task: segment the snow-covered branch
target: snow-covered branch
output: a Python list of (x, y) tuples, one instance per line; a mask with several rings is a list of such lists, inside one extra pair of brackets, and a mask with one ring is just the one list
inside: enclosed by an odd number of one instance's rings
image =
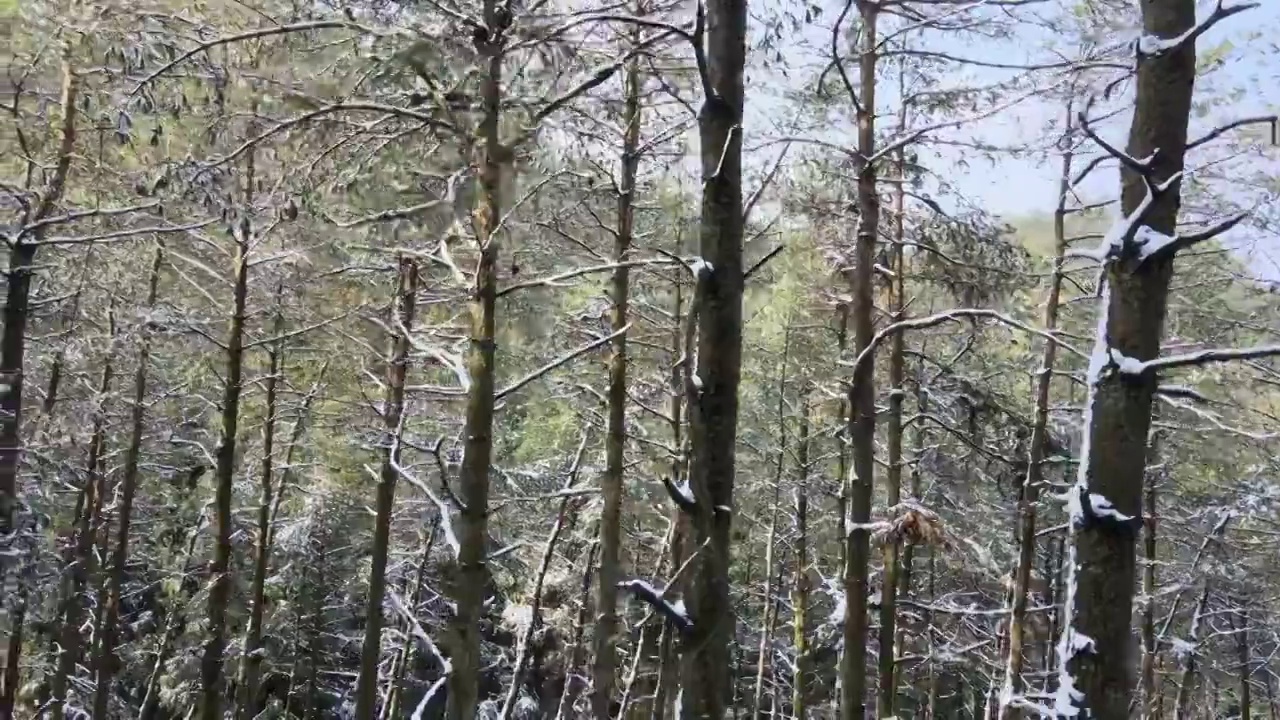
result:
[(1220, 22), (1232, 16), (1261, 6), (1259, 2), (1234, 2), (1230, 0), (1216, 0), (1213, 10), (1202, 20), (1196, 23), (1193, 27), (1174, 37), (1164, 38), (1148, 34), (1142, 34), (1135, 40), (1135, 49), (1139, 59), (1157, 57), (1177, 50), (1191, 43)]

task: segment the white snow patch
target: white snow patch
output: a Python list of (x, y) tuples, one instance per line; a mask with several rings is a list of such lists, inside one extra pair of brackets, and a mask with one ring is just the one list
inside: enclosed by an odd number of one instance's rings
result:
[(1111, 359), (1115, 364), (1121, 373), (1129, 375), (1140, 375), (1146, 370), (1146, 363), (1138, 359), (1126, 356), (1118, 350), (1113, 348), (1109, 350)]
[(1107, 517), (1120, 522), (1128, 522), (1133, 520), (1133, 517), (1120, 512), (1115, 507), (1113, 503), (1103, 495), (1096, 493), (1088, 493), (1092, 513), (1096, 517)]
[(1138, 249), (1139, 259), (1144, 260), (1177, 241), (1176, 235), (1169, 235), (1155, 230), (1145, 225), (1137, 227), (1134, 239)]

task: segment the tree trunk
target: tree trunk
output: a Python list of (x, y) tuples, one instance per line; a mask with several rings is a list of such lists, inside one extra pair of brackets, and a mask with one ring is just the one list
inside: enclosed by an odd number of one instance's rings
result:
[[(415, 645), (412, 633), (406, 629), (403, 642), (392, 668), (385, 707), (381, 716), (382, 720), (394, 720), (401, 717), (404, 691), (404, 678), (408, 665), (413, 662)], [(434, 544), (439, 524), (439, 517), (430, 526), (423, 541), (423, 547), (407, 608), (411, 613), (417, 610), (425, 583), (427, 567)]]
[(1205, 615), (1210, 595), (1210, 583), (1205, 578), (1200, 598), (1193, 612), (1191, 627), (1189, 633), (1189, 641), (1193, 647), (1189, 648), (1185, 658), (1175, 706), (1175, 720), (1187, 720), (1190, 704), (1191, 694), (1196, 674), (1196, 656), (1200, 650), (1196, 646), (1200, 638), (1200, 627)]
[[(133, 506), (137, 488), (146, 410), (145, 404), (151, 347), (152, 329), (149, 320), (142, 329), (138, 361), (135, 372), (130, 424), (130, 435), (120, 487), (118, 522), (112, 563), (106, 578), (107, 591), (100, 624), (102, 631), (95, 663), (96, 679), (93, 700), (93, 718), (108, 718), (112, 679), (116, 668), (115, 645), (118, 633), (119, 608), (127, 565)], [(162, 245), (157, 245), (152, 262), (146, 304), (148, 313), (155, 307), (164, 250)]]
[(582, 662), (582, 638), (585, 629), (590, 601), (591, 582), (599, 540), (593, 540), (587, 551), (579, 599), (580, 605), (573, 628), (573, 637), (567, 656), (568, 660), (566, 665), (565, 682), (556, 713), (556, 720), (564, 720), (576, 716), (573, 709), (580, 691), (579, 683), (575, 681), (578, 674), (576, 670)]
[[(896, 662), (898, 633), (896, 609), (900, 571), (901, 542), (886, 542), (882, 548), (883, 571), (881, 589), (879, 644), (879, 679), (877, 713), (879, 717), (893, 717), (896, 713), (898, 667)], [(902, 478), (904, 350), (904, 333), (896, 332), (891, 339), (889, 365), (889, 410), (887, 424), (887, 450), (886, 501), (890, 514), (898, 512), (895, 508), (901, 501)], [(903, 243), (905, 239), (905, 195), (902, 181), (898, 182), (893, 193), (892, 209), (895, 238), (891, 251), (890, 267), (893, 274), (886, 280), (885, 307), (888, 311), (890, 325), (904, 319), (905, 267), (903, 261)], [(898, 159), (898, 177), (903, 177), (904, 163)]]
[[(844, 570), (845, 611), (843, 635), (844, 647), (841, 670), (841, 698), (840, 711), (842, 720), (863, 720), (865, 715), (866, 671), (868, 581), (870, 523), (874, 481), (875, 407), (874, 361), (870, 358), (856, 369), (848, 391), (849, 412), (849, 439), (852, 447), (853, 475), (850, 481), (850, 504), (852, 529), (847, 538), (846, 563)], [(854, 266), (850, 277), (852, 298), (851, 317), (854, 328), (855, 352), (860, 355), (870, 347), (873, 335), (873, 267), (879, 230), (879, 200), (876, 163), (865, 161), (875, 153), (876, 70), (878, 55), (877, 24), (879, 9), (878, 3), (860, 0), (857, 4), (862, 17), (860, 57), (861, 101), (857, 110), (858, 148), (863, 161), (858, 165), (857, 202), (860, 217), (857, 231)]]
[(236, 233), (233, 263), (233, 309), (226, 342), (226, 369), (221, 406), (221, 433), (216, 458), (214, 511), (216, 540), (214, 558), (210, 568), (210, 587), (207, 606), (207, 631), (209, 635), (204, 647), (201, 664), (200, 720), (222, 720), (223, 669), (227, 638), (226, 615), (231, 598), (232, 506), (238, 436), (239, 406), (242, 394), (244, 341), (252, 233), (252, 226), (247, 213), (251, 207), (256, 180), (254, 151), (250, 150), (247, 156), (244, 189), (244, 215)]
[[(1014, 578), (1008, 639), (1008, 649), (1003, 691), (1000, 697), (1000, 719), (1017, 720), (1023, 717), (1022, 707), (1014, 702), (1024, 690), (1023, 676), (1025, 632), (1029, 588), (1036, 555), (1036, 534), (1039, 493), (1044, 481), (1044, 462), (1048, 445), (1048, 422), (1052, 381), (1057, 351), (1057, 342), (1045, 340), (1041, 366), (1037, 371), (1034, 414), (1029, 443), (1026, 475), (1019, 489), (1018, 511), (1020, 520), (1018, 538), (1019, 556)], [(1066, 125), (1058, 146), (1062, 152), (1061, 165), (1054, 219), (1055, 250), (1043, 318), (1044, 330), (1053, 334), (1057, 328), (1067, 242), (1065, 223), (1073, 160), (1074, 98), (1069, 98), (1066, 107)]]
[(775, 419), (778, 431), (778, 446), (772, 500), (769, 509), (768, 528), (765, 543), (763, 608), (765, 621), (758, 648), (756, 675), (752, 705), (752, 717), (759, 717), (762, 711), (762, 700), (766, 669), (770, 664), (772, 633), (776, 619), (774, 612), (774, 558), (777, 541), (777, 526), (782, 482), (784, 474), (787, 449), (786, 412), (786, 391), (792, 321), (788, 319), (784, 333), (782, 362), (779, 373), (777, 410)]
[[(541, 607), (543, 590), (546, 576), (554, 556), (555, 549), (571, 515), (579, 510), (576, 499), (566, 492), (562, 497), (554, 524), (546, 539), (530, 597), (530, 619), (518, 641), (517, 657), (512, 670), (512, 677), (507, 696), (501, 708), (498, 720), (508, 720), (514, 710), (532, 650), (535, 634), (541, 625)], [(569, 491), (576, 484), (587, 440), (585, 435), (573, 461), (572, 469), (562, 490)]]
[(484, 26), (490, 29), (488, 38), (477, 45), (487, 64), (482, 89), (479, 156), (476, 163), (480, 181), (473, 218), (474, 235), (480, 251), (470, 301), (470, 345), (467, 363), (471, 380), (466, 407), (464, 453), (460, 475), (460, 499), (458, 572), (453, 599), (458, 609), (452, 623), (451, 661), (453, 666), (448, 683), (448, 720), (472, 720), (477, 706), (480, 665), (479, 627), (487, 576), (487, 528), (495, 391), (495, 343), (497, 270), (501, 239), (496, 235), (503, 206), (501, 182), (503, 169), (509, 150), (502, 145), (499, 133), (502, 101), (503, 40), (499, 28), (503, 27), (504, 5), (497, 0), (484, 0)]
[(369, 578), (365, 625), (356, 695), (355, 720), (371, 720), (375, 717), (379, 661), (381, 654), (382, 607), (386, 588), (385, 574), (390, 542), (390, 530), (394, 506), (395, 488), (399, 475), (405, 391), (410, 340), (417, 295), (418, 271), (416, 262), (401, 256), (394, 309), (389, 315), (391, 331), (388, 361), (386, 365), (386, 386), (382, 419), (385, 436), (377, 488), (374, 537)]
[[(1142, 643), (1140, 710), (1139, 717), (1145, 720), (1150, 720), (1155, 712), (1156, 682), (1156, 663), (1159, 651), (1155, 625), (1155, 607), (1158, 516), (1157, 511), (1157, 491), (1160, 475), (1153, 466), (1147, 470), (1144, 497), (1144, 543), (1143, 598), (1141, 635)], [(1152, 431), (1150, 455), (1159, 460), (1161, 434), (1159, 428)]]
[[(156, 720), (160, 709), (160, 685), (163, 674), (186, 622), (185, 601), (180, 602), (180, 597), (174, 597), (166, 619), (166, 624), (159, 649), (156, 651), (148, 677), (143, 702), (138, 715), (138, 720)], [(186, 577), (192, 570), (195, 546), (204, 525), (204, 517), (197, 518), (190, 532), (183, 559), (182, 577)]]
[(694, 370), (701, 388), (690, 388), (691, 486), (699, 511), (692, 519), (695, 541), (687, 604), (693, 626), (682, 652), (681, 665), (684, 688), (681, 698), (682, 715), (705, 720), (721, 720), (732, 697), (730, 642), (736, 627), (729, 590), (731, 512), (733, 507), (742, 333), (744, 209), (742, 193), (742, 167), (743, 75), (746, 51), (747, 0), (710, 0), (706, 4), (706, 74), (703, 105), (698, 118), (703, 189), (700, 229), (700, 255), (706, 266), (698, 269), (705, 292), (697, 299), (698, 325), (697, 366)]
[[(57, 669), (50, 682), (52, 699), (48, 711), (50, 717), (61, 718), (69, 685), (74, 676), (83, 652), (81, 627), (84, 622), (85, 601), (84, 596), (94, 561), (94, 548), (105, 490), (102, 460), (104, 454), (106, 413), (105, 406), (95, 408), (83, 488), (81, 492), (83, 507), (78, 514), (70, 565), (64, 568), (64, 598), (63, 623), (60, 636)], [(105, 405), (113, 377), (113, 349), (109, 349), (103, 363), (97, 401)], [(111, 319), (111, 337), (108, 341), (109, 348), (114, 342), (114, 319)]]
[[(262, 661), (260, 647), (264, 614), (265, 588), (271, 553), (271, 513), (274, 496), (274, 446), (278, 395), (284, 340), (276, 340), (268, 351), (268, 375), (265, 381), (266, 391), (262, 457), (254, 568), (251, 590), (250, 615), (242, 645), (237, 685), (239, 692), (237, 717), (241, 720), (250, 720), (262, 710), (256, 706)], [(279, 337), (283, 331), (283, 317), (278, 309), (272, 330), (273, 336)], [(283, 286), (277, 285), (276, 302), (279, 308)]]
[[(640, 131), (640, 81), (638, 60), (634, 58), (628, 62), (625, 78), (624, 142), (622, 154), (614, 254), (615, 264), (611, 285), (611, 327), (615, 335), (609, 367), (608, 412), (606, 443), (606, 468), (602, 479), (601, 544), (596, 611), (598, 619), (594, 637), (592, 707), (596, 720), (609, 720), (614, 682), (616, 652), (614, 643), (617, 627), (617, 584), (620, 578), (621, 517), (625, 464), (627, 385), (627, 339), (622, 331), (628, 323), (629, 268), (625, 263), (631, 250)], [(639, 26), (635, 27), (632, 40), (639, 42)]]
[(792, 716), (798, 720), (805, 720), (807, 712), (807, 690), (811, 673), (810, 666), (808, 607), (810, 587), (808, 544), (808, 488), (810, 429), (810, 405), (809, 390), (803, 394), (801, 420), (797, 443), (796, 504), (795, 574), (792, 597), (793, 615), (793, 639), (795, 655), (795, 666), (792, 682), (793, 689)]
[[(1133, 377), (1108, 370), (1116, 354), (1143, 361), (1155, 358), (1159, 351), (1173, 266), (1173, 255), (1157, 253), (1146, 259), (1135, 251), (1133, 238), (1140, 224), (1169, 237), (1175, 234), (1180, 201), (1179, 174), (1183, 168), (1196, 68), (1195, 40), (1194, 35), (1165, 52), (1138, 57), (1136, 98), (1127, 152), (1131, 159), (1154, 158), (1142, 173), (1127, 165), (1122, 172), (1122, 214), (1136, 220), (1113, 257), (1107, 259), (1100, 302), (1099, 335), (1090, 366), (1085, 435), (1073, 509), (1072, 556), (1068, 559), (1069, 587), (1061, 646), (1070, 650), (1059, 660), (1063, 664), (1060, 682), (1069, 683), (1073, 699), (1098, 720), (1126, 719), (1134, 681), (1130, 671), (1132, 607), (1136, 570), (1134, 525), (1085, 515), (1096, 501), (1109, 503), (1120, 514), (1139, 518), (1153, 393), (1158, 381), (1152, 372)], [(1190, 31), (1196, 20), (1195, 0), (1152, 0), (1141, 4), (1145, 35), (1169, 39)], [(1164, 191), (1154, 192), (1164, 183), (1170, 183)]]

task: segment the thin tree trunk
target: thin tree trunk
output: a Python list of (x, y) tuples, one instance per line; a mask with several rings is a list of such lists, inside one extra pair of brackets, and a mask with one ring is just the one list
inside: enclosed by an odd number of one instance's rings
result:
[[(837, 474), (838, 482), (836, 515), (838, 546), (838, 567), (842, 575), (847, 567), (848, 529), (848, 503), (850, 486), (848, 482), (849, 440), (847, 430), (853, 426), (849, 411), (849, 400), (847, 394), (838, 401), (837, 419), (846, 423), (846, 433), (836, 433), (837, 453)], [(838, 309), (837, 343), (838, 357), (844, 357), (847, 346), (849, 317), (849, 304), (841, 302)]]
[[(404, 677), (408, 666), (413, 662), (415, 645), (412, 633), (405, 631), (403, 643), (393, 664), (387, 694), (387, 701), (381, 716), (383, 720), (394, 720), (401, 717), (404, 691)], [(422, 590), (425, 584), (426, 571), (437, 533), (439, 517), (430, 526), (423, 541), (423, 549), (416, 572), (408, 608), (411, 613), (416, 611), (421, 599)]]
[[(264, 612), (266, 580), (270, 565), (272, 506), (275, 493), (274, 480), (274, 448), (278, 389), (280, 378), (284, 340), (276, 340), (268, 350), (268, 375), (265, 380), (266, 390), (262, 456), (254, 568), (251, 590), (250, 615), (242, 645), (237, 685), (240, 694), (237, 717), (241, 720), (250, 720), (261, 711), (256, 705), (262, 661), (260, 649)], [(271, 334), (279, 338), (283, 332), (283, 316), (278, 308)], [(276, 302), (279, 309), (283, 286), (277, 285)]]
[[(133, 507), (137, 487), (146, 411), (145, 403), (152, 338), (152, 326), (148, 320), (142, 328), (138, 361), (135, 371), (130, 423), (130, 435), (120, 487), (120, 502), (114, 552), (106, 580), (106, 601), (102, 611), (101, 632), (97, 658), (95, 662), (96, 678), (93, 706), (93, 718), (108, 718), (112, 681), (116, 667), (115, 648), (118, 632), (120, 604), (128, 560)], [(157, 244), (153, 258), (147, 292), (146, 307), (148, 313), (155, 307), (164, 252), (164, 246)]]
[[(163, 674), (173, 653), (175, 646), (185, 624), (186, 614), (184, 610), (186, 603), (175, 597), (168, 613), (164, 632), (161, 639), (161, 644), (156, 653), (149, 673), (143, 702), (138, 715), (138, 720), (156, 720), (160, 709), (160, 685)], [(183, 561), (182, 577), (186, 577), (193, 569), (194, 552), (196, 543), (203, 528), (204, 518), (200, 516), (191, 531), (187, 544)]]
[(401, 256), (399, 263), (398, 280), (394, 309), (389, 315), (391, 322), (388, 359), (386, 365), (386, 386), (382, 417), (385, 444), (378, 478), (374, 535), (366, 607), (366, 617), (356, 693), (355, 720), (373, 720), (376, 708), (379, 661), (381, 654), (382, 608), (386, 586), (386, 567), (390, 544), (390, 531), (394, 505), (395, 489), (399, 474), (406, 379), (411, 341), (408, 335), (412, 329), (418, 284), (418, 270), (415, 261)]
[[(1251, 720), (1252, 690), (1251, 677), (1252, 673), (1251, 650), (1249, 643), (1249, 615), (1247, 609), (1240, 607), (1232, 615), (1232, 626), (1237, 636), (1237, 658), (1239, 665), (1240, 689), (1240, 711), (1239, 720)], [(1234, 620), (1239, 617), (1239, 626)]]
[[(113, 347), (104, 358), (98, 392), (100, 406), (95, 408), (83, 488), (81, 492), (83, 507), (78, 514), (70, 565), (64, 568), (64, 606), (57, 667), (50, 683), (52, 697), (48, 710), (49, 717), (61, 719), (69, 685), (81, 659), (83, 648), (81, 627), (84, 622), (85, 601), (84, 596), (94, 562), (94, 547), (105, 489), (101, 464), (104, 453), (106, 416), (105, 407), (113, 378)], [(114, 344), (115, 326), (111, 318), (111, 337), (107, 344)]]
[(1130, 159), (1152, 158), (1149, 165), (1138, 159), (1122, 168), (1122, 215), (1132, 219), (1111, 256), (1106, 258), (1099, 310), (1102, 315), (1088, 379), (1085, 437), (1073, 506), (1071, 555), (1066, 563), (1069, 575), (1064, 628), (1061, 682), (1070, 684), (1078, 705), (1098, 720), (1125, 720), (1133, 690), (1131, 655), (1132, 604), (1136, 577), (1135, 529), (1131, 523), (1110, 522), (1089, 512), (1097, 500), (1106, 503), (1122, 516), (1140, 517), (1152, 399), (1158, 381), (1154, 372), (1132, 377), (1107, 370), (1117, 356), (1146, 362), (1159, 354), (1177, 243), (1146, 257), (1135, 249), (1138, 228), (1173, 237), (1177, 231), (1180, 189), (1196, 72), (1195, 35), (1186, 36), (1196, 24), (1195, 0), (1152, 0), (1141, 4), (1144, 35), (1161, 39), (1185, 36), (1163, 52), (1137, 55), (1136, 106), (1126, 152)]
[[(507, 696), (501, 708), (498, 720), (509, 720), (515, 707), (528, 663), (535, 634), (541, 623), (541, 610), (542, 594), (546, 576), (552, 562), (556, 546), (565, 528), (569, 515), (577, 511), (575, 498), (567, 493), (562, 497), (554, 524), (545, 542), (538, 569), (535, 575), (530, 601), (530, 619), (518, 641), (518, 651)], [(562, 490), (571, 490), (576, 483), (587, 441), (585, 435), (575, 455), (572, 468)]]
[(1186, 720), (1196, 673), (1196, 656), (1200, 650), (1196, 646), (1200, 638), (1200, 627), (1206, 612), (1210, 594), (1210, 584), (1207, 578), (1203, 584), (1202, 592), (1193, 613), (1192, 622), (1189, 634), (1189, 641), (1192, 646), (1186, 653), (1175, 706), (1175, 720)]
[[(1036, 553), (1037, 506), (1041, 487), (1044, 483), (1044, 462), (1048, 445), (1048, 422), (1052, 382), (1057, 352), (1057, 342), (1046, 341), (1036, 379), (1034, 415), (1029, 443), (1026, 475), (1019, 489), (1019, 558), (1014, 577), (1008, 639), (1008, 649), (1003, 690), (1000, 696), (1000, 719), (1017, 720), (1023, 717), (1022, 706), (1013, 702), (1024, 690), (1023, 676), (1025, 631), (1029, 591)], [(1062, 154), (1054, 221), (1055, 250), (1044, 312), (1043, 322), (1046, 332), (1053, 333), (1057, 328), (1067, 242), (1065, 224), (1074, 153), (1074, 98), (1069, 98), (1066, 107), (1066, 126), (1059, 144)]]
[(582, 663), (582, 638), (585, 629), (590, 602), (591, 582), (599, 540), (593, 540), (587, 552), (579, 599), (580, 603), (573, 630), (573, 637), (567, 657), (568, 661), (566, 665), (565, 682), (556, 713), (556, 720), (564, 720), (574, 716), (574, 708), (580, 691), (579, 687), (580, 683), (575, 682), (576, 670)]
[[(601, 556), (598, 576), (597, 625), (594, 637), (592, 707), (596, 720), (609, 720), (614, 683), (615, 649), (614, 641), (617, 629), (617, 584), (620, 577), (621, 517), (625, 464), (627, 385), (627, 354), (626, 335), (622, 332), (628, 322), (629, 268), (626, 264), (632, 243), (641, 115), (639, 61), (633, 57), (628, 63), (625, 76), (624, 140), (615, 237), (614, 260), (618, 265), (611, 280), (611, 327), (616, 336), (612, 343), (612, 356), (609, 363), (608, 418), (606, 441), (606, 469), (601, 481), (603, 505), (600, 522)], [(639, 26), (635, 26), (632, 42), (639, 43)]]
[(782, 479), (784, 475), (787, 448), (786, 413), (786, 390), (790, 350), (791, 322), (789, 318), (784, 332), (782, 361), (779, 373), (777, 410), (775, 420), (778, 430), (778, 444), (772, 501), (769, 507), (769, 518), (765, 546), (763, 603), (765, 622), (760, 638), (757, 656), (756, 675), (751, 709), (754, 717), (760, 717), (766, 668), (770, 666), (773, 627), (776, 620), (774, 613), (774, 559)]
[(479, 180), (473, 224), (479, 254), (470, 301), (470, 345), (467, 362), (471, 382), (466, 407), (464, 454), (460, 475), (460, 499), (458, 573), (454, 599), (458, 610), (453, 619), (451, 658), (453, 668), (448, 681), (448, 720), (472, 720), (479, 701), (480, 644), (479, 627), (488, 572), (486, 546), (495, 390), (495, 353), (497, 270), (501, 239), (495, 235), (503, 206), (501, 179), (508, 152), (499, 137), (502, 100), (503, 39), (493, 29), (504, 27), (504, 5), (497, 0), (483, 0), (484, 26), (491, 29), (489, 38), (477, 45), (488, 66), (482, 83), (479, 157), (477, 161)]
[[(1146, 720), (1151, 718), (1155, 710), (1156, 682), (1156, 662), (1159, 655), (1155, 623), (1156, 566), (1157, 554), (1157, 490), (1160, 474), (1154, 466), (1146, 472), (1146, 485), (1144, 495), (1144, 554), (1142, 619), (1141, 634), (1143, 651), (1141, 665), (1140, 717)], [(1161, 431), (1155, 428), (1152, 433), (1149, 453), (1154, 458), (1160, 458)]]
[(232, 514), (233, 487), (235, 478), (240, 401), (242, 394), (245, 325), (252, 237), (252, 226), (247, 212), (253, 202), (256, 155), (251, 149), (247, 156), (244, 189), (244, 215), (236, 232), (233, 265), (233, 308), (226, 341), (226, 369), (221, 406), (221, 433), (216, 457), (214, 510), (216, 515), (214, 557), (209, 569), (211, 586), (208, 595), (206, 632), (210, 633), (205, 643), (201, 663), (200, 720), (222, 720), (223, 670), (228, 631), (226, 617), (231, 598)]
[(797, 442), (795, 572), (792, 597), (793, 615), (793, 640), (795, 655), (795, 667), (792, 680), (793, 693), (792, 702), (792, 716), (798, 720), (805, 720), (807, 713), (807, 693), (811, 671), (810, 664), (808, 606), (810, 587), (808, 544), (808, 488), (810, 429), (810, 390), (803, 393), (801, 418)]
[[(882, 548), (883, 570), (881, 588), (879, 643), (879, 689), (877, 712), (879, 717), (893, 717), (896, 713), (898, 667), (896, 662), (898, 633), (897, 628), (897, 596), (900, 574), (901, 542), (885, 542)], [(894, 508), (901, 502), (903, 429), (904, 333), (896, 332), (891, 339), (889, 365), (889, 411), (887, 421), (887, 449), (886, 500), (890, 513), (897, 512)], [(892, 210), (895, 237), (889, 265), (893, 273), (886, 281), (886, 304), (890, 324), (900, 322), (904, 317), (905, 267), (903, 261), (903, 244), (905, 240), (905, 195), (903, 183), (899, 181), (893, 193)], [(899, 152), (897, 167), (899, 177), (903, 177), (905, 165)]]
[[(849, 412), (849, 431), (853, 460), (853, 476), (849, 479), (852, 529), (847, 538), (846, 565), (844, 569), (845, 612), (843, 633), (844, 647), (841, 668), (841, 694), (840, 711), (842, 720), (863, 720), (865, 715), (868, 624), (867, 607), (868, 601), (869, 531), (874, 483), (875, 399), (874, 362), (869, 359), (855, 370), (848, 392)], [(866, 160), (875, 154), (876, 75), (878, 56), (877, 24), (879, 3), (858, 0), (857, 5), (861, 15), (859, 67), (861, 100), (857, 109), (858, 149), (863, 160), (857, 166), (857, 202), (859, 213), (854, 266), (850, 279), (852, 299), (851, 317), (854, 328), (855, 351), (859, 355), (870, 348), (873, 335), (873, 267), (879, 230), (879, 196), (876, 164)]]

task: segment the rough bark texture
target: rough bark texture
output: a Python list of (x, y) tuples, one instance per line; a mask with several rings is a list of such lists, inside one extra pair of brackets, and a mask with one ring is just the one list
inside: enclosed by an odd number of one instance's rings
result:
[(596, 608), (598, 618), (594, 641), (593, 664), (592, 710), (597, 720), (609, 720), (615, 673), (615, 636), (617, 625), (617, 584), (620, 578), (621, 516), (625, 463), (627, 384), (627, 338), (621, 332), (628, 323), (629, 269), (626, 265), (632, 242), (640, 124), (640, 82), (638, 60), (631, 59), (625, 75), (624, 145), (622, 154), (614, 254), (614, 260), (620, 265), (614, 270), (611, 285), (611, 330), (619, 335), (612, 341), (612, 356), (609, 363), (608, 414), (606, 441), (606, 467), (602, 483), (603, 505), (600, 522), (601, 547)]
[[(224, 655), (227, 643), (226, 615), (231, 596), (232, 514), (232, 493), (235, 476), (239, 410), (242, 391), (243, 358), (251, 237), (251, 225), (247, 215), (238, 225), (233, 263), (233, 308), (226, 341), (226, 369), (221, 406), (221, 433), (216, 455), (215, 492), (215, 545), (214, 558), (209, 569), (212, 584), (208, 595), (207, 610), (208, 633), (201, 662), (201, 686), (200, 719), (205, 720), (222, 720), (223, 680)], [(253, 163), (254, 154), (249, 152), (245, 182), (246, 208), (250, 206), (255, 178)]]
[(472, 720), (479, 700), (480, 643), (479, 626), (487, 575), (486, 546), (495, 392), (495, 324), (498, 263), (501, 239), (495, 234), (503, 205), (501, 181), (506, 148), (501, 143), (499, 123), (502, 99), (504, 8), (497, 0), (484, 1), (484, 22), (488, 35), (476, 45), (487, 61), (487, 71), (483, 80), (477, 168), (479, 183), (473, 219), (475, 238), (480, 250), (470, 302), (470, 343), (467, 362), (471, 382), (466, 406), (464, 453), (459, 480), (461, 507), (458, 524), (459, 556), (453, 597), (458, 609), (453, 621), (450, 641), (452, 670), (448, 682), (447, 714), (450, 720)]
[(699, 129), (703, 191), (699, 254), (711, 267), (705, 271), (705, 291), (700, 298), (696, 372), (702, 383), (690, 405), (691, 460), (690, 479), (699, 512), (693, 519), (695, 553), (686, 604), (695, 627), (686, 639), (681, 665), (684, 688), (681, 698), (682, 717), (716, 720), (723, 717), (732, 696), (730, 641), (735, 625), (729, 593), (730, 552), (742, 336), (743, 266), (742, 128), (747, 0), (710, 0), (706, 6), (708, 92), (699, 116)]
[(357, 684), (355, 719), (371, 720), (375, 714), (379, 661), (381, 653), (382, 608), (386, 587), (386, 567), (390, 544), (390, 530), (396, 485), (399, 477), (400, 445), (410, 339), (408, 334), (412, 327), (417, 293), (418, 275), (416, 262), (401, 257), (389, 356), (386, 368), (386, 393), (382, 418), (386, 435), (376, 494), (375, 523), (360, 671)]
[[(269, 349), (268, 374), (265, 380), (266, 392), (266, 416), (264, 420), (262, 458), (259, 479), (259, 501), (254, 556), (254, 568), (251, 587), (250, 614), (242, 645), (237, 682), (237, 719), (250, 720), (262, 710), (256, 706), (263, 654), (257, 651), (261, 642), (264, 615), (265, 591), (271, 551), (271, 515), (274, 496), (274, 450), (278, 391), (284, 342), (278, 339)], [(273, 336), (280, 336), (284, 330), (282, 314), (277, 312), (272, 331)], [(282, 288), (277, 286), (276, 301), (279, 306)]]
[[(841, 695), (840, 710), (842, 720), (861, 720), (865, 717), (866, 669), (868, 630), (868, 568), (870, 556), (868, 523), (871, 515), (874, 466), (875, 415), (874, 361), (862, 362), (855, 371), (848, 391), (849, 417), (849, 437), (852, 450), (853, 474), (849, 481), (850, 520), (854, 526), (847, 539), (846, 560), (843, 579), (846, 599), (843, 635), (844, 647), (841, 669)], [(864, 161), (857, 170), (857, 205), (860, 217), (856, 236), (854, 266), (850, 276), (852, 300), (850, 319), (853, 325), (855, 354), (861, 354), (871, 345), (873, 334), (873, 267), (879, 228), (879, 203), (876, 165)], [(857, 115), (859, 153), (866, 159), (875, 152), (875, 95), (877, 48), (876, 29), (878, 5), (861, 1), (859, 8), (862, 15), (860, 68), (861, 98)]]
[(792, 715), (801, 720), (806, 717), (808, 683), (812, 673), (809, 646), (808, 602), (810, 590), (808, 543), (808, 486), (810, 438), (810, 398), (807, 390), (803, 396), (801, 420), (797, 443), (795, 526), (796, 530), (795, 547), (795, 577), (792, 596), (793, 616), (793, 640), (796, 656), (792, 682), (793, 688)]
[[(877, 711), (878, 717), (890, 717), (895, 714), (897, 691), (897, 595), (901, 575), (900, 570), (901, 542), (884, 543), (882, 550), (883, 569), (881, 588), (879, 643), (879, 678)], [(904, 358), (904, 332), (896, 332), (890, 342), (889, 373), (889, 411), (887, 419), (887, 444), (886, 503), (890, 509), (900, 504), (902, 485), (903, 412), (905, 363)], [(892, 200), (892, 218), (895, 240), (890, 252), (892, 275), (886, 279), (885, 306), (889, 314), (888, 322), (893, 325), (904, 318), (905, 270), (903, 258), (905, 195), (903, 183), (898, 182), (894, 190)], [(900, 160), (897, 164), (898, 178), (903, 176), (903, 165)]]
[[(1073, 534), (1077, 564), (1074, 630), (1093, 640), (1092, 652), (1076, 652), (1067, 665), (1083, 698), (1081, 704), (1098, 720), (1126, 719), (1133, 685), (1131, 657), (1132, 607), (1136, 575), (1135, 534), (1131, 526), (1118, 523), (1087, 522)], [(1149, 373), (1138, 378), (1105, 372), (1092, 393), (1086, 480), (1089, 492), (1106, 497), (1121, 514), (1139, 517), (1155, 376)], [(1136, 103), (1127, 150), (1131, 158), (1146, 158), (1158, 149), (1151, 167), (1151, 182), (1162, 183), (1183, 169), (1196, 66), (1194, 39), (1162, 54), (1140, 57), (1137, 73)], [(1147, 361), (1158, 355), (1173, 264), (1172, 257), (1154, 257), (1144, 262), (1128, 251), (1108, 264), (1105, 277), (1108, 288), (1105, 346), (1130, 358)], [(1141, 4), (1144, 32), (1164, 39), (1189, 31), (1196, 19), (1194, 0), (1148, 0)], [(1176, 181), (1167, 191), (1158, 195), (1142, 222), (1159, 233), (1175, 234), (1180, 202), (1180, 186)], [(1149, 191), (1141, 175), (1126, 167), (1122, 175), (1122, 211), (1126, 216), (1135, 212)]]

